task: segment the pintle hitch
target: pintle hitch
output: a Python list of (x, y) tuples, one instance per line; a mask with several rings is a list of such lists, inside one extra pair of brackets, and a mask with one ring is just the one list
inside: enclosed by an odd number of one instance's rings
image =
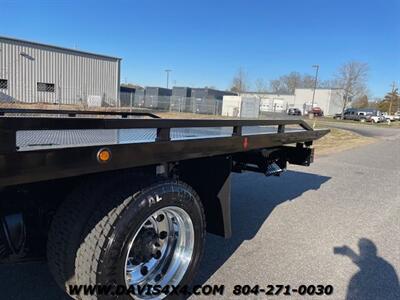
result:
[(276, 163), (274, 162), (270, 164), (269, 164), (265, 173), (265, 176), (279, 176), (283, 171), (284, 173), (284, 169), (280, 169), (282, 168)]
[(279, 155), (279, 149), (271, 149), (267, 150), (255, 151), (244, 153), (235, 157), (235, 164), (232, 170), (236, 172), (248, 171), (261, 173), (267, 176), (279, 176), (286, 168), (286, 160), (285, 156)]

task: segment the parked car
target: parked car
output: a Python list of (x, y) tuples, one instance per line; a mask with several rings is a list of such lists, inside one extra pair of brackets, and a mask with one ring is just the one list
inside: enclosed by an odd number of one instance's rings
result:
[(383, 114), (379, 115), (379, 122), (387, 122), (387, 118), (383, 115), (381, 115)]
[(361, 122), (373, 122), (373, 118), (374, 118), (372, 114), (369, 114), (365, 112), (357, 112), (356, 117), (355, 116), (354, 120), (357, 120)]
[[(343, 118), (345, 120), (355, 120), (359, 118), (357, 114), (357, 110), (355, 109), (347, 109), (344, 111)], [(334, 119), (342, 119), (342, 114), (340, 113), (338, 113), (334, 115)]]
[(381, 116), (371, 115), (373, 114), (368, 114), (366, 120), (368, 122), (377, 123), (384, 122), (387, 120), (383, 117)]
[(342, 119), (342, 114), (340, 113), (338, 113), (334, 115), (333, 118), (333, 119), (340, 120)]
[[(386, 121), (386, 118), (382, 115), (380, 111), (375, 109), (357, 109), (349, 108), (344, 111), (343, 119), (346, 120), (350, 120), (364, 122), (371, 122), (375, 123), (384, 122)], [(337, 113), (339, 114), (335, 114), (334, 119), (342, 119), (342, 117), (341, 113)]]
[(390, 115), (387, 113), (383, 113), (381, 114), (385, 117), (386, 121), (394, 121), (398, 120), (398, 117), (397, 119), (395, 114), (391, 115)]
[(368, 121), (367, 122), (377, 123), (386, 122), (387, 120), (384, 115), (382, 115), (378, 110), (375, 114), (369, 111), (360, 111), (357, 113), (359, 117), (358, 120), (362, 122)]
[(313, 108), (307, 112), (309, 113), (307, 114), (314, 114), (314, 116), (322, 116), (324, 115), (323, 110), (319, 107), (315, 107)]
[(393, 115), (395, 116), (395, 120), (398, 120), (399, 122), (400, 118), (400, 111), (398, 111)]
[(296, 108), (289, 108), (287, 112), (288, 115), (296, 115), (301, 116), (302, 114), (300, 110)]

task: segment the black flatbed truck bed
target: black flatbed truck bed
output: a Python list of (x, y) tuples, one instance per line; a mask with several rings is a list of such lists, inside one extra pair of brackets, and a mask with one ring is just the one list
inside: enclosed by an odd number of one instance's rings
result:
[[(88, 114), (88, 112), (60, 112), (70, 117), (65, 118), (47, 117), (25, 117), (24, 114), (61, 114), (57, 111), (2, 109), (0, 113), (0, 135), (1, 139), (0, 150), (0, 186), (13, 185), (99, 172), (206, 157), (245, 152), (259, 149), (280, 147), (288, 144), (305, 143), (308, 147), (315, 140), (326, 134), (329, 130), (313, 130), (305, 121), (296, 119), (282, 120), (229, 120), (177, 119), (160, 119), (151, 114), (120, 112), (121, 119), (77, 118), (77, 114)], [(138, 143), (134, 138), (123, 142), (119, 141), (107, 141), (103, 144), (95, 141), (91, 144), (71, 143), (64, 145), (52, 144), (51, 137), (44, 141), (26, 145), (22, 137), (18, 139), (22, 132), (28, 132), (32, 135), (46, 131), (49, 136), (64, 134), (69, 131), (76, 132), (80, 130), (93, 130), (87, 136), (100, 135), (107, 130), (117, 130), (116, 135), (129, 129), (133, 130), (142, 129), (147, 129), (147, 139), (139, 139)], [(110, 150), (113, 158), (107, 163), (99, 163), (96, 156), (99, 150), (105, 147)], [(193, 130), (185, 137), (183, 133), (181, 138), (171, 138), (171, 133), (177, 132), (176, 129)], [(285, 131), (285, 125), (299, 125), (298, 130)], [(127, 119), (131, 116), (149, 116), (153, 119)], [(117, 112), (101, 112), (101, 114), (117, 115)], [(16, 117), (7, 117), (10, 113), (23, 115)], [(227, 129), (223, 131), (215, 132), (218, 127)], [(214, 128), (214, 136), (212, 131), (207, 132), (207, 128)], [(276, 126), (276, 132), (271, 131), (271, 126)], [(92, 112), (93, 116), (100, 112)], [(260, 126), (269, 126), (265, 128)]]
[[(85, 244), (96, 221), (89, 226), (86, 220), (102, 214), (92, 212), (108, 201), (106, 195), (111, 191), (121, 197), (117, 205), (130, 193), (148, 204), (143, 210), (158, 209), (167, 219), (186, 206), (175, 199), (182, 197), (182, 192), (169, 199), (179, 189), (192, 196), (191, 206), (185, 210), (190, 214), (171, 217), (175, 221), (193, 214), (190, 224), (194, 223), (194, 241), (193, 260), (197, 264), (188, 266), (186, 273), (190, 274), (195, 271), (204, 241), (198, 240), (198, 228), (226, 237), (231, 236), (230, 203), (230, 172), (254, 171), (270, 175), (278, 175), (287, 167), (287, 163), (308, 166), (313, 160), (312, 142), (327, 134), (330, 130), (313, 130), (305, 121), (298, 119), (276, 120), (246, 120), (162, 119), (148, 112), (97, 112), (0, 109), (0, 216), (4, 234), (0, 234), (0, 247), (5, 249), (0, 255), (0, 262), (24, 260), (43, 255), (40, 245), (47, 243), (47, 255), (52, 272), (60, 286), (65, 288), (67, 273), (60, 265), (76, 265), (77, 261), (68, 261), (68, 256), (62, 254), (65, 248), (75, 253), (79, 260), (79, 245)], [(137, 233), (141, 242), (133, 239), (131, 243), (139, 243), (140, 257), (157, 257), (146, 252), (149, 248), (142, 245), (149, 230), (141, 227)], [(157, 240), (153, 246), (162, 243), (156, 224), (153, 210), (146, 220), (154, 223), (153, 235)], [(88, 190), (102, 190), (95, 200)], [(40, 218), (46, 219), (49, 226), (37, 226)], [(79, 235), (79, 244), (76, 230), (83, 230), (88, 236)], [(156, 193), (148, 197), (148, 190), (154, 188)], [(86, 268), (76, 268), (75, 272), (87, 272)], [(127, 178), (131, 178), (130, 184), (120, 185)], [(97, 270), (103, 269), (103, 265), (96, 265)], [(96, 237), (91, 243), (100, 243)], [(165, 212), (176, 205), (177, 209)], [(78, 280), (72, 283), (89, 283)], [(74, 231), (69, 227), (79, 225)], [(120, 219), (128, 219), (121, 213)]]

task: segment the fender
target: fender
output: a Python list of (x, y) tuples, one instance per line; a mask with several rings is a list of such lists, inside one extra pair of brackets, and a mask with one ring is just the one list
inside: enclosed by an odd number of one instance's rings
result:
[(202, 202), (204, 207), (207, 225), (207, 232), (215, 234), (226, 238), (230, 238), (232, 233), (231, 224), (231, 180), (232, 160), (232, 156), (219, 156), (182, 161), (176, 166), (178, 173), (179, 179), (190, 185), (198, 194)]

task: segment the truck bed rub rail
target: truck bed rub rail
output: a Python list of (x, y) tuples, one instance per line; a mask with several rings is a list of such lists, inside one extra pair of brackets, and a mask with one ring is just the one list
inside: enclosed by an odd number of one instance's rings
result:
[[(190, 159), (238, 153), (269, 148), (281, 147), (288, 144), (296, 144), (310, 146), (314, 140), (318, 139), (327, 134), (330, 130), (314, 130), (302, 120), (291, 119), (287, 120), (217, 120), (147, 119), (116, 119), (84, 118), (14, 117), (2, 116), (0, 120), (0, 186), (12, 185), (100, 172), (181, 161)], [(86, 145), (80, 145), (76, 147), (67, 146), (60, 148), (32, 149), (21, 151), (17, 148), (17, 132), (22, 131), (98, 129), (128, 129), (131, 128), (148, 128), (156, 131), (155, 140), (150, 142)], [(197, 127), (229, 127), (233, 130), (226, 136), (217, 137), (213, 136), (206, 136), (199, 138), (171, 140), (171, 129), (176, 128), (195, 128)], [(249, 134), (243, 133), (242, 128), (249, 126), (277, 126), (276, 132)], [(98, 163), (97, 156), (100, 150), (106, 148), (112, 153), (112, 159), (107, 163)], [(285, 131), (285, 125), (298, 125), (304, 129), (297, 131)]]
[(0, 116), (4, 116), (6, 113), (15, 114), (42, 114), (46, 115), (50, 114), (55, 115), (66, 115), (69, 117), (75, 117), (78, 115), (98, 115), (121, 116), (122, 118), (126, 118), (129, 116), (146, 116), (152, 118), (160, 118), (160, 117), (148, 111), (143, 110), (127, 111), (107, 111), (73, 110), (39, 109), (29, 109), (7, 108), (0, 108)]
[(9, 153), (17, 151), (16, 142), (16, 131), (32, 130), (68, 130), (91, 129), (123, 129), (146, 128), (154, 128), (157, 130), (156, 137), (156, 141), (171, 141), (171, 128), (195, 128), (218, 127), (233, 127), (232, 136), (242, 136), (242, 128), (246, 126), (278, 126), (277, 133), (285, 133), (285, 125), (298, 125), (307, 131), (314, 131), (307, 123), (302, 120), (215, 120), (193, 119), (163, 119), (159, 118), (147, 119), (107, 119), (85, 118), (65, 118), (43, 117), (0, 117), (0, 153)]

